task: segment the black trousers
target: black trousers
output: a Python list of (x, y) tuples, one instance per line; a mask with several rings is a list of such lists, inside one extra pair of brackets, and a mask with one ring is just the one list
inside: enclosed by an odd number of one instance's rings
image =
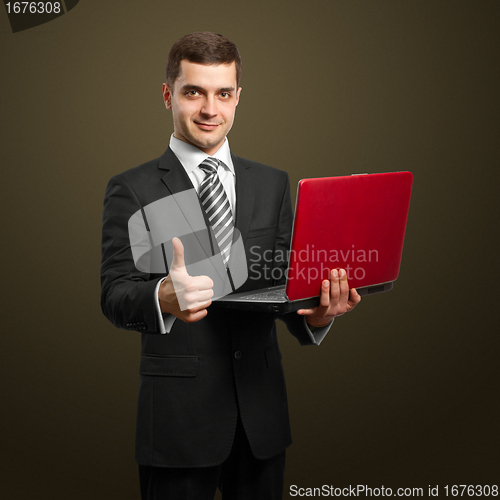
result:
[(139, 473), (141, 496), (141, 500), (213, 500), (218, 486), (224, 500), (282, 500), (284, 481), (285, 459), (285, 451), (275, 456), (265, 460), (258, 460), (253, 456), (245, 433), (239, 417), (232, 449), (229, 456), (225, 462), (219, 466), (202, 468), (167, 468), (139, 465)]

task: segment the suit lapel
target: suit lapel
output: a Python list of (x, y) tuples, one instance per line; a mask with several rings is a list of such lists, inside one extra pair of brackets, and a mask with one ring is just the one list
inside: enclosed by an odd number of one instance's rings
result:
[(186, 172), (173, 152), (169, 147), (159, 159), (159, 168), (166, 172), (162, 179), (162, 180), (172, 195), (189, 189), (194, 189), (194, 188)]
[[(171, 194), (177, 194), (191, 189), (195, 192), (194, 187), (189, 177), (176, 156), (169, 147), (159, 160), (159, 168), (167, 172), (162, 178), (162, 181)], [(196, 230), (199, 225), (197, 222), (201, 219), (206, 220), (206, 216), (199, 203), (193, 207), (193, 196), (173, 196), (176, 202), (190, 226), (192, 232), (196, 237), (207, 256), (209, 258), (213, 255), (207, 232)], [(196, 201), (198, 199), (196, 194)]]

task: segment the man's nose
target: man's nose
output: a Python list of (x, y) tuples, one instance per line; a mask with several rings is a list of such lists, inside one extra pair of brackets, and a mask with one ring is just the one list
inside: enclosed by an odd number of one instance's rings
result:
[(213, 116), (217, 114), (217, 105), (215, 97), (208, 96), (205, 100), (201, 109), (201, 113), (208, 115)]

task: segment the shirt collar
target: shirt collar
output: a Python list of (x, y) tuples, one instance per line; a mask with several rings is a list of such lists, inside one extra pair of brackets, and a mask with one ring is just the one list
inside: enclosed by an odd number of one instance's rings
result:
[[(209, 155), (205, 153), (196, 147), (188, 143), (176, 138), (172, 134), (170, 141), (170, 147), (188, 174), (189, 174), (201, 164)], [(227, 136), (224, 142), (217, 152), (211, 156), (220, 160), (223, 162), (225, 168), (235, 175), (235, 173), (230, 151)]]

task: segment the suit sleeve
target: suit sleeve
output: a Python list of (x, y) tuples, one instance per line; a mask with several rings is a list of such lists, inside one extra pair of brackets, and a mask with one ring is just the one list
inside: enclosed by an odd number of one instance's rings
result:
[(104, 314), (116, 327), (131, 330), (136, 330), (147, 333), (159, 333), (159, 325), (154, 300), (154, 292), (157, 284), (162, 276), (156, 277), (144, 272), (139, 271), (134, 264), (128, 231), (128, 223), (131, 216), (142, 208), (136, 195), (123, 177), (115, 176), (110, 181), (107, 187), (104, 202), (102, 239), (101, 284), (101, 307)]
[[(282, 271), (276, 275), (283, 277), (274, 283), (275, 285), (284, 284), (286, 280), (286, 273), (288, 266), (288, 259), (282, 256), (287, 256), (290, 247), (293, 219), (293, 214), (290, 190), (290, 184), (288, 175), (286, 175), (286, 183), (282, 199), (279, 218), (278, 230), (275, 247), (275, 260), (272, 267), (277, 267)], [(326, 335), (330, 326), (319, 329), (309, 329), (303, 316), (299, 315), (295, 312), (290, 313), (278, 316), (279, 319), (285, 323), (290, 333), (295, 336), (301, 345), (319, 345)]]

